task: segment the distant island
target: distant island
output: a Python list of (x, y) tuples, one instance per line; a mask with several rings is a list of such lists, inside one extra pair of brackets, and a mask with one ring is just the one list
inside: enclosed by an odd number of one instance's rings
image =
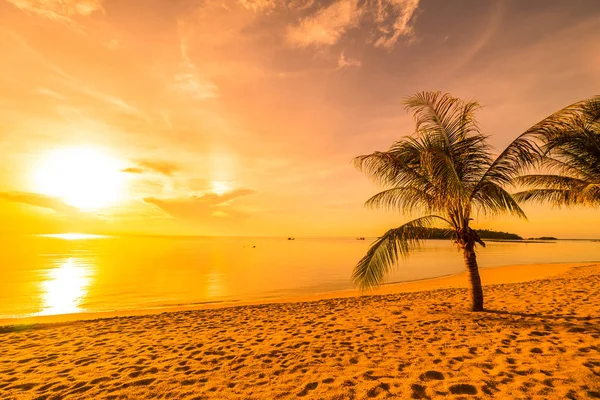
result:
[[(484, 229), (476, 229), (477, 234), (479, 235), (481, 239), (490, 239), (513, 240), (523, 240), (522, 237), (514, 233), (502, 232)], [(446, 239), (450, 238), (452, 233), (447, 230), (439, 228), (423, 228), (426, 232), (426, 237), (430, 239)]]
[(557, 240), (559, 239), (555, 237), (543, 236), (541, 237), (533, 238), (529, 238), (526, 240)]

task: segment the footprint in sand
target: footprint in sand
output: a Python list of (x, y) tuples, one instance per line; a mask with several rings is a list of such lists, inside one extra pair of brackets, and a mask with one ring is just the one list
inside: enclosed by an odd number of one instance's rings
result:
[(308, 395), (309, 392), (316, 389), (318, 386), (318, 382), (310, 382), (312, 383), (308, 383), (300, 393), (298, 393), (298, 396), (301, 397)]
[(458, 394), (475, 395), (478, 393), (477, 389), (475, 386), (468, 384), (456, 384), (449, 387), (449, 389), (450, 393), (454, 394)]
[(385, 391), (389, 391), (390, 386), (386, 383), (381, 383), (367, 391), (367, 397), (372, 398), (376, 397), (380, 394)]
[(430, 370), (420, 375), (420, 379), (424, 381), (437, 380), (443, 380), (445, 379), (444, 374), (438, 371), (436, 371)]
[(413, 384), (412, 383), (411, 388), (413, 392), (411, 397), (414, 399), (425, 399), (429, 398), (426, 394), (426, 390), (425, 386), (418, 384)]

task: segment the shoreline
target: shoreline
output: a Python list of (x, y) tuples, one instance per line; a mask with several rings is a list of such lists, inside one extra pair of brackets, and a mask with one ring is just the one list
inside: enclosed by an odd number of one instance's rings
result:
[[(150, 308), (110, 311), (88, 312), (0, 319), (0, 332), (13, 328), (52, 324), (61, 324), (110, 318), (159, 315), (165, 313), (174, 313), (184, 311), (207, 310), (260, 305), (313, 302), (317, 301), (355, 297), (384, 295), (404, 293), (425, 292), (441, 289), (457, 289), (469, 287), (466, 271), (461, 273), (409, 281), (387, 283), (369, 292), (363, 293), (355, 289), (347, 289), (314, 294), (262, 298), (250, 300), (228, 301), (217, 301), (184, 305)], [(575, 267), (592, 266), (600, 262), (572, 262), (574, 263), (525, 264), (480, 268), (480, 272), (483, 287), (491, 285), (519, 283), (548, 278), (565, 273)]]
[(531, 399), (600, 398), (600, 263), (575, 263), (571, 264), (501, 267), (481, 270), (485, 285), (485, 312), (469, 312), (470, 298), (462, 275), (387, 287), (369, 296), (332, 297), (318, 301), (292, 302), (217, 308), (31, 326), (2, 330), (0, 352), (0, 391), (2, 399), (160, 399), (197, 400), (246, 399), (377, 399), (498, 398)]

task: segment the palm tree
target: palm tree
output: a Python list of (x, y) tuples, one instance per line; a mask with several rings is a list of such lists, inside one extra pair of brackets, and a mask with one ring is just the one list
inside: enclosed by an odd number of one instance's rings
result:
[(570, 105), (537, 124), (528, 131), (530, 135), (537, 136), (539, 143), (539, 160), (537, 164), (539, 173), (522, 175), (515, 179), (515, 183), (526, 189), (513, 196), (518, 201), (524, 201), (545, 202), (555, 206), (571, 206), (575, 205), (600, 206), (600, 96), (596, 96), (589, 99)]
[(530, 163), (534, 161), (537, 148), (528, 135), (520, 137), (495, 159), (485, 136), (474, 118), (479, 106), (477, 102), (467, 102), (439, 92), (422, 92), (408, 98), (404, 102), (407, 110), (413, 113), (416, 124), (414, 136), (406, 136), (394, 143), (389, 150), (356, 157), (355, 166), (385, 188), (367, 201), (366, 206), (393, 209), (409, 215), (418, 210), (425, 214), (388, 231), (371, 245), (367, 253), (357, 264), (353, 273), (353, 281), (362, 291), (380, 285), (388, 272), (398, 263), (399, 257), (405, 257), (413, 250), (419, 247), (428, 234), (427, 228), (440, 224), (446, 228), (458, 247), (462, 251), (471, 286), (472, 311), (484, 310), (483, 293), (476, 256), (476, 245), (486, 246), (470, 225), (474, 211), (486, 215), (507, 213), (522, 218), (527, 218), (521, 208), (504, 187), (510, 183), (518, 172), (512, 167), (518, 163)]

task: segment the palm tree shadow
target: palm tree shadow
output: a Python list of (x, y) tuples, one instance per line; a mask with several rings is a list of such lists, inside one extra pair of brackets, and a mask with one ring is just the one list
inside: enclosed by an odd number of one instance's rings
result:
[[(513, 311), (487, 309), (483, 312), (487, 313), (486, 319), (492, 318), (495, 320), (519, 327), (534, 327), (543, 324), (548, 327), (565, 329), (569, 332), (576, 333), (595, 333), (600, 335), (600, 316), (578, 316), (559, 314), (530, 313)], [(498, 316), (494, 319), (493, 315)]]
[(485, 313), (501, 315), (513, 316), (517, 316), (531, 318), (538, 318), (555, 320), (578, 321), (592, 321), (600, 319), (600, 317), (594, 317), (590, 316), (582, 317), (570, 315), (558, 314), (527, 313), (523, 312), (509, 311), (503, 310), (485, 309)]

